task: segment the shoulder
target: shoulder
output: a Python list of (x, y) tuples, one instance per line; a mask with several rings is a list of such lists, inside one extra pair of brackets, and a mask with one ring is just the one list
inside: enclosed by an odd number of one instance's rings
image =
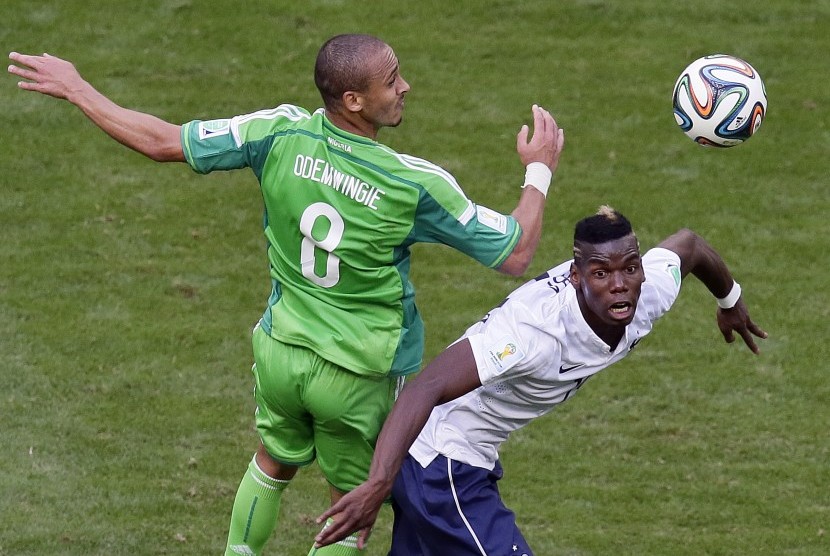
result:
[(642, 257), (644, 270), (648, 279), (649, 275), (666, 275), (672, 279), (679, 287), (681, 280), (681, 274), (680, 270), (681, 260), (678, 254), (671, 250), (659, 247), (655, 247), (646, 252)]
[(254, 112), (237, 116), (236, 119), (245, 121), (258, 119), (265, 120), (285, 119), (292, 121), (300, 121), (309, 119), (313, 116), (306, 109), (292, 104), (281, 104), (276, 107), (259, 110)]
[(262, 138), (288, 128), (293, 128), (305, 123), (311, 123), (313, 116), (306, 109), (290, 104), (282, 104), (274, 108), (260, 110), (252, 113), (235, 116), (230, 122), (231, 131), (243, 142)]
[(493, 309), (478, 323), (471, 328), (470, 332), (481, 332), (485, 330), (492, 335), (500, 335), (500, 330), (522, 331), (518, 334), (525, 339), (538, 335), (549, 337), (556, 336), (554, 332), (560, 320), (565, 317), (566, 309), (573, 294), (573, 289), (568, 278), (567, 266), (562, 264), (525, 283), (511, 293), (497, 306)]
[(520, 311), (529, 315), (546, 313), (550, 311), (552, 307), (559, 307), (566, 297), (567, 291), (573, 289), (570, 280), (570, 271), (571, 261), (566, 261), (529, 280), (514, 290), (502, 304), (507, 305), (519, 305), (523, 307)]
[(461, 188), (453, 174), (439, 165), (425, 159), (409, 154), (400, 153), (382, 143), (377, 143), (376, 156), (383, 161), (385, 169), (393, 172), (402, 179), (407, 180), (428, 190), (435, 188), (447, 187), (460, 192)]
[(658, 247), (650, 250), (643, 256), (643, 265), (645, 276), (645, 281), (643, 285), (640, 304), (644, 306), (646, 310), (652, 318), (656, 319), (671, 307), (680, 292), (682, 277), (680, 266), (680, 257), (674, 252), (668, 249)]

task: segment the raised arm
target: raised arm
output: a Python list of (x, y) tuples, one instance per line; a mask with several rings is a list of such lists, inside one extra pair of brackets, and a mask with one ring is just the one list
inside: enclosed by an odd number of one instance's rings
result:
[(475, 361), (469, 341), (465, 339), (455, 343), (439, 355), (413, 380), (405, 386), (388, 417), (379, 436), (367, 481), (338, 501), (316, 520), (320, 523), (332, 516), (333, 524), (322, 531), (315, 539), (317, 546), (323, 546), (337, 542), (359, 529), (358, 547), (362, 549), (365, 545), (382, 504), (390, 495), (395, 478), (410, 447), (426, 422), (433, 408), (465, 394), (481, 385)]
[(734, 332), (738, 333), (753, 353), (759, 353), (759, 349), (754, 340), (753, 335), (762, 338), (767, 338), (768, 334), (753, 322), (741, 295), (740, 287), (734, 280), (722, 257), (699, 235), (689, 229), (682, 229), (660, 243), (659, 247), (665, 248), (677, 253), (681, 261), (681, 273), (684, 277), (690, 272), (705, 285), (718, 301), (717, 322), (724, 339), (729, 343), (734, 341)]
[(9, 73), (25, 79), (17, 84), (21, 89), (38, 92), (53, 97), (66, 100), (80, 108), (89, 119), (116, 141), (156, 161), (165, 162), (181, 162), (185, 160), (180, 138), (180, 126), (166, 122), (154, 116), (124, 108), (116, 104), (99, 92), (82, 78), (72, 63), (50, 55), (34, 56), (11, 52), (8, 57), (16, 63), (8, 66)]
[(508, 274), (518, 276), (523, 274), (529, 266), (535, 254), (541, 236), (544, 207), (551, 176), (557, 168), (564, 144), (564, 130), (560, 129), (548, 111), (535, 105), (532, 108), (534, 120), (532, 137), (528, 141), (529, 129), (527, 125), (523, 125), (517, 136), (517, 151), (522, 163), (527, 169), (523, 191), (518, 204), (512, 214), (522, 229), (522, 235), (516, 247), (497, 270)]

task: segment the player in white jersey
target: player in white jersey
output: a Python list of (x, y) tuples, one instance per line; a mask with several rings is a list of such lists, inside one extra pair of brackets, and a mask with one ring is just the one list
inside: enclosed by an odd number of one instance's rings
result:
[(368, 480), (329, 509), (320, 519), (339, 512), (341, 518), (317, 537), (322, 546), (360, 529), (359, 546), (366, 540), (382, 502), (391, 492), (395, 514), (391, 555), (528, 555), (533, 554), (516, 526), (514, 514), (502, 503), (496, 484), (502, 474), (497, 451), (510, 434), (570, 398), (593, 375), (626, 356), (652, 328), (654, 322), (670, 309), (680, 291), (681, 279), (690, 272), (703, 282), (718, 301), (718, 326), (727, 342), (732, 342), (736, 331), (754, 353), (760, 352), (752, 336), (768, 337), (750, 318), (739, 288), (719, 254), (698, 235), (684, 228), (641, 256), (638, 243), (627, 218), (605, 206), (598, 214), (577, 223), (574, 239), (574, 259), (559, 265), (519, 288), (435, 359), (403, 391), (381, 432)]

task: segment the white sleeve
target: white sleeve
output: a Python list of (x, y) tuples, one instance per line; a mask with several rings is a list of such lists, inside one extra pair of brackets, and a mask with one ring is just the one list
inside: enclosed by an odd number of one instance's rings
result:
[(486, 330), (468, 337), (470, 342), (477, 366), (479, 378), (483, 385), (490, 383), (504, 375), (526, 356), (517, 336), (507, 334), (495, 340), (487, 334)]
[(680, 257), (672, 251), (664, 248), (652, 248), (643, 257), (643, 265), (646, 278), (643, 288), (643, 295), (647, 297), (646, 307), (652, 319), (656, 320), (670, 309), (679, 294), (682, 280), (680, 268)]
[(530, 374), (546, 361), (552, 360), (560, 349), (558, 343), (540, 329), (533, 321), (533, 312), (520, 303), (507, 303), (494, 312), (476, 331), (467, 336), (471, 346), (478, 370), (479, 379), (483, 385), (522, 375)]

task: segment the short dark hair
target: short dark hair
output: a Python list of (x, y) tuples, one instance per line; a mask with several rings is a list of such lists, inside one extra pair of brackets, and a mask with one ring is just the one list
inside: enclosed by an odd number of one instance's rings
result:
[(373, 36), (362, 34), (342, 34), (333, 37), (326, 41), (319, 50), (315, 64), (314, 77), (315, 83), (327, 108), (337, 106), (341, 102), (343, 94), (347, 91), (364, 91), (368, 88), (371, 78), (367, 70), (367, 59), (371, 54), (389, 46), (381, 40)]
[(628, 219), (618, 211), (604, 204), (598, 210), (596, 214), (582, 219), (576, 224), (574, 234), (574, 248), (575, 258), (579, 258), (579, 250), (576, 244), (580, 242), (595, 245), (618, 239), (633, 233), (632, 227)]

